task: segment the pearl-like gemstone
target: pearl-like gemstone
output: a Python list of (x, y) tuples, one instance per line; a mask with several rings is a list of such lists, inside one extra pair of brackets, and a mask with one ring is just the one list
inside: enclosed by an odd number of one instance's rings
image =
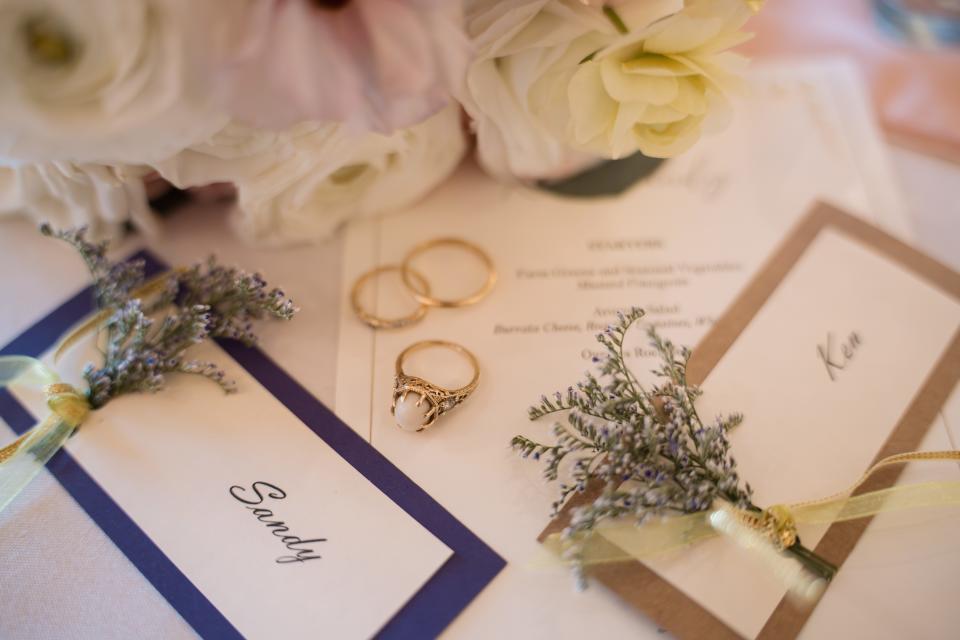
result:
[(396, 423), (402, 430), (415, 432), (422, 428), (424, 424), (427, 420), (425, 415), (431, 410), (431, 405), (429, 401), (425, 399), (418, 407), (417, 402), (421, 400), (421, 395), (414, 392), (408, 392), (405, 398), (396, 400), (394, 412)]

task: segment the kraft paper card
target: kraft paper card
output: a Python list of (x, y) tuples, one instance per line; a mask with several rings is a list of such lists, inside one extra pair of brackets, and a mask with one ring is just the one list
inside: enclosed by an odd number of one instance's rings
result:
[[(960, 377), (960, 275), (876, 228), (831, 206), (820, 204), (796, 228), (695, 349), (688, 368), (689, 379), (705, 391), (697, 409), (702, 416), (742, 411), (746, 420), (729, 438), (742, 478), (753, 486), (757, 505), (785, 504), (828, 496), (849, 486), (877, 460), (893, 454), (917, 450)], [(752, 564), (727, 540), (713, 539), (667, 557), (591, 567), (592, 577), (678, 638), (790, 638), (798, 635), (812, 611), (794, 607), (765, 567)], [(865, 518), (826, 526), (800, 527), (803, 544), (840, 568), (871, 522)], [(892, 486), (904, 468), (892, 466), (871, 477), (856, 493), (870, 492)], [(540, 537), (563, 529), (576, 505), (592, 497), (586, 493), (571, 500)], [(952, 477), (957, 475), (955, 464), (941, 463)]]

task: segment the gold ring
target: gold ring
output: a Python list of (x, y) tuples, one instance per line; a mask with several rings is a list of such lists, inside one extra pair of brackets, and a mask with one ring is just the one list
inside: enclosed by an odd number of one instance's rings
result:
[[(395, 265), (379, 266), (366, 272), (357, 279), (351, 291), (351, 302), (354, 313), (366, 324), (376, 329), (384, 328), (389, 329), (401, 328), (415, 323), (421, 320), (430, 308), (426, 305), (418, 302), (418, 308), (409, 315), (398, 318), (382, 318), (365, 310), (360, 301), (360, 294), (363, 287), (369, 280), (382, 273), (390, 271), (399, 271), (400, 267)], [(411, 276), (416, 279), (425, 291), (429, 293), (430, 288), (428, 283), (422, 275), (410, 269)]]
[[(486, 296), (493, 288), (497, 279), (497, 275), (492, 260), (487, 253), (477, 246), (463, 239), (447, 237), (430, 240), (414, 247), (405, 257), (400, 268), (403, 281), (405, 285), (411, 292), (414, 298), (421, 304), (433, 307), (460, 307), (474, 304)], [(431, 249), (443, 245), (447, 245), (459, 247), (477, 256), (487, 268), (488, 274), (486, 281), (476, 292), (464, 298), (451, 300), (432, 297), (426, 287), (418, 287), (410, 263), (416, 256)]]
[[(398, 427), (406, 431), (421, 431), (433, 425), (440, 416), (448, 412), (461, 403), (477, 388), (480, 375), (479, 363), (474, 355), (464, 347), (456, 343), (440, 340), (427, 340), (412, 344), (400, 353), (396, 361), (396, 373), (391, 412), (394, 416)], [(450, 349), (466, 357), (473, 369), (473, 377), (469, 383), (458, 389), (446, 389), (418, 377), (407, 375), (403, 369), (403, 360), (412, 352), (432, 347), (441, 347)]]

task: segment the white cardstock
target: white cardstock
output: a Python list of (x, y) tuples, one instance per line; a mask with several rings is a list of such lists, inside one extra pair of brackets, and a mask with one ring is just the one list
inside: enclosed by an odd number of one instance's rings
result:
[[(89, 416), (66, 449), (176, 566), (246, 638), (370, 638), (403, 606), (452, 554), (447, 547), (357, 471), (216, 345), (202, 345), (190, 354), (193, 358), (221, 363), (239, 390), (227, 396), (213, 383), (198, 376), (172, 375), (161, 394), (121, 396)], [(84, 363), (97, 360), (96, 353), (78, 346), (57, 365), (59, 371), (80, 371)], [(27, 405), (37, 416), (47, 413), (41, 397), (22, 394)], [(267, 525), (280, 520), (288, 531)]]
[[(424, 202), (401, 215), (355, 223), (348, 230), (344, 247), (343, 290), (346, 295), (358, 275), (377, 265), (398, 264), (413, 246), (435, 237), (456, 236), (470, 239), (489, 253), (501, 278), (491, 296), (473, 307), (431, 310), (422, 322), (398, 331), (371, 331), (343, 304), (339, 343), (336, 410), (340, 416), (508, 560), (508, 566), (448, 629), (451, 637), (486, 638), (491, 629), (524, 629), (528, 637), (657, 637), (656, 627), (640, 613), (597, 586), (575, 594), (565, 570), (532, 569), (528, 564), (538, 553), (537, 537), (547, 522), (558, 490), (542, 481), (540, 464), (518, 458), (508, 445), (516, 433), (549, 440), (551, 422), (528, 423), (525, 410), (543, 394), (566, 388), (581, 378), (598, 346), (593, 337), (615, 319), (616, 310), (632, 305), (644, 307), (665, 335), (681, 344), (695, 345), (791, 228), (817, 199), (825, 199), (903, 235), (901, 203), (856, 76), (843, 66), (815, 65), (759, 71), (752, 76), (752, 98), (737, 106), (735, 123), (722, 134), (704, 139), (692, 152), (667, 162), (654, 176), (617, 197), (583, 199), (556, 196), (532, 188), (498, 185), (468, 165)], [(470, 348), (480, 360), (481, 378), (476, 392), (428, 431), (414, 434), (398, 430), (389, 411), (395, 358), (408, 344), (427, 339), (451, 340)], [(475, 285), (476, 273), (465, 271), (468, 256), (447, 251), (448, 270), (424, 259), (423, 272), (443, 293), (458, 292), (456, 276), (472, 278), (458, 289)], [(369, 311), (393, 309), (403, 294), (396, 278), (384, 277), (372, 289)], [(628, 354), (639, 374), (648, 369), (645, 343), (639, 330)], [(415, 374), (444, 385), (448, 370), (425, 358)], [(848, 329), (838, 319), (837, 340)], [(872, 456), (877, 450), (872, 442), (863, 455)]]

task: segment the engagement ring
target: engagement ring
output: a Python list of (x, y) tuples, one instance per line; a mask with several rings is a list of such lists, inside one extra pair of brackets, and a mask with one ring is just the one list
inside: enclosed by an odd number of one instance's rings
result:
[[(428, 340), (413, 344), (400, 353), (396, 361), (396, 375), (391, 412), (395, 417), (398, 427), (406, 431), (419, 432), (433, 425), (439, 417), (454, 408), (476, 389), (480, 374), (478, 361), (472, 353), (461, 345), (451, 342), (439, 340)], [(472, 379), (466, 386), (452, 390), (441, 387), (418, 377), (407, 375), (403, 369), (403, 361), (411, 352), (432, 347), (440, 347), (449, 349), (463, 355), (469, 362), (473, 370)]]

